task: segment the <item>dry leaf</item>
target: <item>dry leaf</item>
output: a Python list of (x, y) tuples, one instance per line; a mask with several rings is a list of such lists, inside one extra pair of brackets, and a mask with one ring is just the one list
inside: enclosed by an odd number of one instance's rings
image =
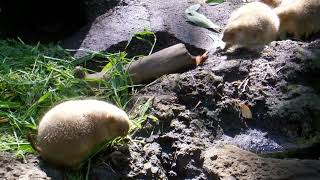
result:
[(252, 114), (250, 108), (245, 104), (241, 104), (239, 105), (240, 107), (241, 113), (244, 118), (248, 119), (252, 119)]
[(196, 56), (194, 60), (196, 65), (198, 66), (199, 65), (204, 63), (208, 58), (208, 51), (206, 51), (203, 55), (199, 56)]

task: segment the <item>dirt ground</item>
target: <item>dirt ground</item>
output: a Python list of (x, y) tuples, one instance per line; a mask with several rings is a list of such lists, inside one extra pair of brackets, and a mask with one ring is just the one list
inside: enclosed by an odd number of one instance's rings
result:
[[(235, 171), (237, 167), (231, 166), (235, 173), (213, 172), (204, 167), (205, 152), (209, 149), (217, 148), (223, 144), (232, 144), (242, 149), (256, 153), (265, 153), (281, 151), (297, 148), (302, 138), (305, 142), (319, 135), (320, 125), (320, 88), (319, 84), (320, 66), (318, 59), (313, 59), (300, 53), (300, 49), (316, 50), (320, 48), (320, 40), (319, 35), (314, 35), (309, 38), (301, 41), (291, 39), (274, 41), (260, 53), (256, 53), (245, 50), (241, 50), (234, 54), (215, 53), (211, 52), (209, 58), (203, 65), (181, 73), (167, 75), (160, 78), (140, 90), (133, 98), (130, 106), (134, 107), (144, 102), (150, 97), (154, 97), (151, 113), (159, 118), (159, 122), (148, 121), (143, 128), (132, 136), (133, 141), (124, 146), (114, 150), (111, 154), (102, 154), (94, 159), (89, 174), (89, 179), (221, 179), (225, 178), (244, 179), (244, 174), (249, 174), (248, 170), (244, 171)], [(49, 166), (36, 156), (31, 155), (26, 158), (27, 164), (14, 158), (14, 154), (2, 153), (0, 157), (0, 178), (7, 179), (67, 179), (66, 171), (60, 170)], [(165, 41), (160, 39), (158, 48), (185, 41), (174, 34), (158, 31), (169, 40)], [(316, 149), (303, 157), (299, 156), (292, 157), (296, 159), (306, 158), (314, 160), (308, 164), (308, 169), (319, 162), (320, 150)], [(246, 104), (250, 109), (253, 115), (253, 119), (246, 119), (241, 116), (241, 110), (238, 105), (240, 103)], [(204, 50), (202, 47), (194, 45), (188, 43), (191, 53), (196, 54)], [(276, 179), (265, 174), (261, 179)], [(320, 179), (319, 174), (313, 174), (311, 178)], [(282, 174), (284, 179), (292, 179), (291, 175), (286, 176)], [(280, 163), (281, 159), (273, 159), (274, 163)], [(119, 47), (123, 44), (115, 44), (113, 48)], [(231, 2), (224, 3), (228, 8)], [(82, 174), (86, 173), (85, 167)]]

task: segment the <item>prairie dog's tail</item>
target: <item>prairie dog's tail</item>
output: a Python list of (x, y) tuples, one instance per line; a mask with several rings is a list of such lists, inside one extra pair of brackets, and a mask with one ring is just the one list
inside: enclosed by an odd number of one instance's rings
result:
[(37, 146), (36, 141), (34, 137), (34, 135), (29, 132), (28, 134), (27, 132), (27, 139), (30, 144), (34, 150), (35, 150), (40, 153), (41, 151), (41, 149)]

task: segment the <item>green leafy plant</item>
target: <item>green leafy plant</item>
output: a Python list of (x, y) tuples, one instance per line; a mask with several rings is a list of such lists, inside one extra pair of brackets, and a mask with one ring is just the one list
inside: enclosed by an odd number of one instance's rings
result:
[(206, 0), (206, 3), (210, 4), (211, 3), (216, 3), (217, 4), (218, 3), (219, 4), (224, 2), (226, 0)]
[[(37, 128), (37, 124), (45, 112), (58, 103), (72, 99), (79, 99), (92, 97), (96, 99), (102, 99), (114, 103), (119, 107), (125, 109), (131, 97), (135, 92), (136, 86), (133, 86), (125, 67), (132, 60), (125, 57), (127, 53), (121, 52), (112, 54), (103, 52), (90, 51), (88, 55), (80, 59), (76, 59), (71, 56), (68, 51), (55, 44), (51, 44), (43, 45), (39, 43), (34, 45), (29, 45), (21, 41), (9, 40), (0, 40), (0, 151), (6, 151), (13, 152), (18, 156), (24, 158), (25, 154), (34, 152), (30, 144), (26, 139), (26, 134), (31, 131), (35, 132)], [(108, 80), (98, 79), (80, 79), (73, 77), (74, 70), (77, 65), (88, 65), (94, 58), (104, 59), (106, 63), (101, 72), (109, 73)], [(78, 171), (71, 171), (66, 174), (66, 179), (89, 179), (89, 174), (91, 163), (91, 159), (100, 152), (108, 148), (118, 146), (126, 142), (126, 138), (116, 138), (102, 144), (92, 151), (92, 153), (83, 163), (89, 166), (83, 167)], [(147, 118), (157, 122), (157, 118), (149, 114), (149, 110), (152, 104), (152, 98), (134, 109), (138, 112), (130, 115), (130, 126), (129, 135), (142, 127)], [(151, 47), (150, 54), (152, 53), (157, 39), (154, 33), (147, 30), (137, 33), (133, 37), (148, 43)], [(150, 41), (150, 37), (153, 37), (153, 41)]]
[[(73, 71), (76, 65), (80, 63), (79, 59), (74, 59), (67, 51), (57, 45), (45, 45), (37, 44), (34, 46), (28, 45), (22, 42), (11, 40), (0, 40), (0, 119), (0, 151), (9, 151), (14, 152), (20, 156), (33, 151), (26, 139), (26, 133), (37, 130), (37, 123), (43, 114), (50, 108), (59, 102), (71, 99), (78, 99), (92, 97), (109, 101), (124, 109), (131, 96), (135, 91), (130, 80), (129, 76), (124, 67), (130, 60), (126, 58), (126, 54), (122, 52), (113, 54), (99, 52), (94, 54), (106, 58), (106, 66), (102, 69), (110, 74), (110, 78), (108, 81), (102, 80), (86, 80), (78, 79), (73, 76)], [(90, 63), (90, 58), (86, 58), (87, 63)], [(143, 120), (137, 120), (139, 124)], [(94, 58), (91, 53), (89, 57)]]
[[(157, 40), (157, 38), (154, 32), (152, 32), (146, 29), (143, 30), (145, 31), (138, 32), (134, 34), (135, 35), (131, 37), (126, 46), (126, 50), (127, 48), (130, 44), (133, 38), (135, 38), (144, 42), (145, 42), (151, 46), (151, 48), (148, 55), (152, 54), (154, 48)], [(153, 37), (153, 42), (148, 39), (151, 37)]]

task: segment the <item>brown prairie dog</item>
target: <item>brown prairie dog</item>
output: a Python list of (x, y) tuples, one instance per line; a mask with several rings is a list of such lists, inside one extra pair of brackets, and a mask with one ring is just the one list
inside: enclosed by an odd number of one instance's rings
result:
[(34, 145), (36, 149), (44, 159), (53, 164), (59, 166), (71, 168), (78, 168), (81, 162), (91, 154), (94, 147), (108, 140), (118, 136), (123, 136), (127, 135), (129, 128), (129, 119), (126, 113), (122, 110), (113, 105), (103, 101), (93, 100), (70, 100), (57, 105), (47, 112), (39, 123), (37, 141)]
[(266, 4), (274, 8), (279, 6), (281, 4), (282, 0), (258, 0), (258, 2), (261, 2)]
[(280, 22), (278, 17), (274, 11), (267, 5), (263, 3), (259, 2), (253, 2), (245, 5), (234, 11), (229, 19), (229, 21), (224, 30), (222, 39), (226, 44), (224, 51), (231, 47), (244, 47), (256, 49), (263, 48), (263, 47), (276, 39), (279, 27)]
[(280, 35), (287, 33), (292, 34), (295, 38), (299, 39), (304, 36), (307, 36), (320, 30), (320, 0), (296, 0), (286, 5), (282, 5), (274, 9), (276, 13), (280, 19), (280, 26), (279, 31)]
[(284, 6), (289, 4), (295, 1), (296, 0), (258, 0), (258, 2), (261, 2), (266, 4), (273, 8), (279, 7), (280, 6)]

